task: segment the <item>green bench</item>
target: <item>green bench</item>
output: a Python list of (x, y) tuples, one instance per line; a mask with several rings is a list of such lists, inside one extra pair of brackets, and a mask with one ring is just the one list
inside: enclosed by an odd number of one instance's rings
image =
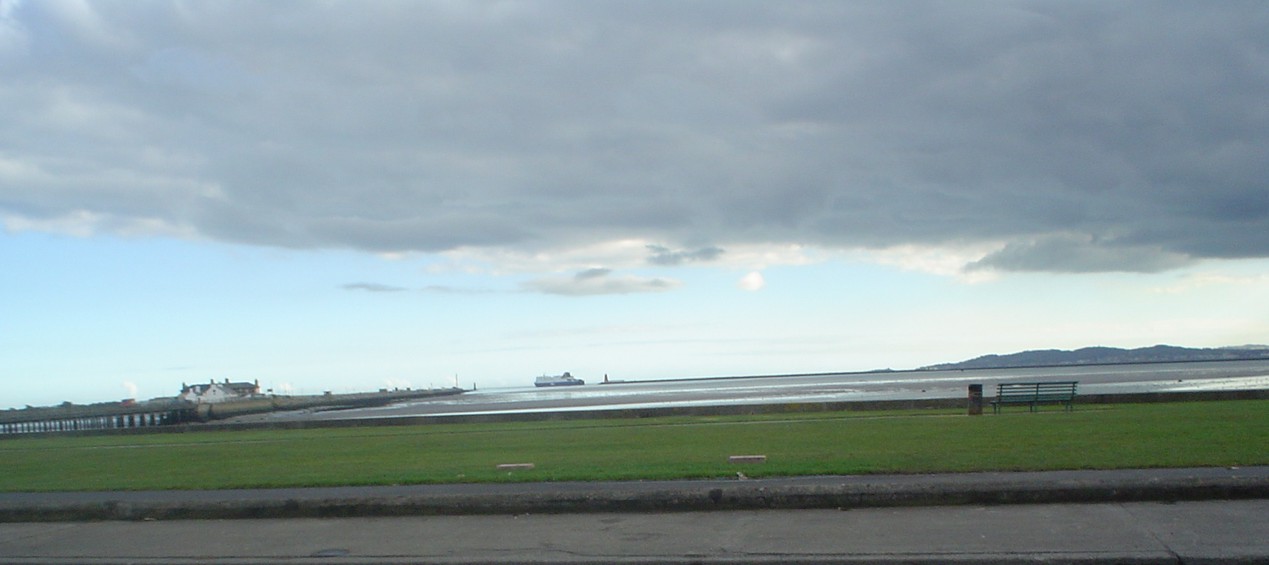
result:
[(1043, 403), (1059, 403), (1064, 404), (1067, 411), (1073, 410), (1073, 404), (1076, 394), (1078, 381), (1058, 381), (1054, 382), (998, 383), (996, 399), (991, 402), (994, 413), (999, 413), (1003, 404), (1027, 404), (1032, 412), (1036, 411), (1038, 406)]

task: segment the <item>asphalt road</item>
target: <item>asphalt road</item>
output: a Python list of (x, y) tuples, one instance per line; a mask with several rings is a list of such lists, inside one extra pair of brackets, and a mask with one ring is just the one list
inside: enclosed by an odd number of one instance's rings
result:
[(159, 521), (113, 521), (82, 523), (0, 523), (0, 562), (19, 564), (303, 564), (453, 564), (482, 563), (635, 564), (844, 563), (1269, 563), (1269, 499), (1234, 501), (919, 507), (840, 510), (767, 510), (710, 512), (539, 514), (373, 518)]

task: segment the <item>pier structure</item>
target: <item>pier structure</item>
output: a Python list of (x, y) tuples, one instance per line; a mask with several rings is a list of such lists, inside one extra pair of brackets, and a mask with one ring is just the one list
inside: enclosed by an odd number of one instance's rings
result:
[(165, 403), (132, 403), (106, 404), (14, 410), (0, 412), (0, 435), (143, 428), (191, 422), (197, 419), (196, 406), (188, 403), (175, 402)]
[(203, 423), (268, 412), (313, 409), (333, 410), (381, 406), (399, 402), (462, 394), (464, 390), (457, 388), (382, 391), (374, 393), (331, 394), (303, 396), (259, 396), (214, 403), (198, 403), (177, 399), (160, 399), (138, 403), (130, 401), (84, 405), (65, 404), (53, 407), (0, 410), (0, 438), (17, 434), (44, 433), (73, 433), (83, 431), (139, 430), (172, 425)]

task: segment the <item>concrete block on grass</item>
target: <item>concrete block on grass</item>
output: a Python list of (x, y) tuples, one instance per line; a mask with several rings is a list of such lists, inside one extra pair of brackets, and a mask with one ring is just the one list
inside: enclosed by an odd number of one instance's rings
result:
[(497, 465), (497, 469), (500, 470), (512, 471), (513, 470), (529, 470), (534, 468), (536, 466), (532, 463), (510, 463), (508, 464), (501, 464)]

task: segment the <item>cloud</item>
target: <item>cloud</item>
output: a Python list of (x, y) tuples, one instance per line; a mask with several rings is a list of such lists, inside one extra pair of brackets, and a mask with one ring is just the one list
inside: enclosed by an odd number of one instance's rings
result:
[(999, 250), (1004, 245), (994, 242), (984, 242), (973, 244), (923, 245), (902, 245), (867, 251), (861, 254), (865, 261), (897, 267), (904, 270), (926, 273), (955, 278), (965, 283), (980, 283), (998, 278), (998, 271), (986, 268), (975, 268), (974, 264), (980, 261), (990, 254)]
[(1068, 273), (1119, 272), (1154, 273), (1181, 268), (1195, 262), (1188, 255), (1165, 250), (1160, 247), (1127, 245), (1099, 241), (1085, 237), (1054, 236), (1026, 242), (1014, 242), (966, 266), (967, 270), (993, 269), (1005, 271), (1038, 271)]
[(243, 66), (223, 56), (205, 53), (186, 48), (162, 48), (149, 53), (143, 62), (133, 67), (131, 71), (138, 79), (156, 86), (202, 92), (220, 92), (232, 94), (243, 93), (257, 80), (249, 74)]
[(578, 281), (584, 281), (592, 279), (601, 279), (607, 277), (612, 271), (611, 269), (603, 268), (591, 268), (578, 272), (573, 278)]
[(412, 388), (411, 382), (407, 379), (385, 378), (383, 380), (384, 388), (392, 390), (399, 389), (408, 389)]
[[(552, 271), (583, 271), (599, 263), (616, 270), (623, 270), (676, 265), (657, 265), (649, 260), (648, 250), (662, 246), (639, 239), (621, 239), (591, 242), (579, 241), (568, 246), (543, 249), (527, 246), (516, 248), (466, 248), (440, 253), (444, 260), (430, 263), (427, 268), (430, 273), (505, 274), (541, 273)], [(730, 268), (762, 268), (775, 265), (803, 265), (826, 261), (833, 255), (795, 244), (777, 244), (764, 243), (739, 245), (720, 252), (707, 262), (710, 266)]]
[(506, 260), (493, 271), (539, 263), (538, 273), (579, 269), (591, 264), (671, 267), (731, 260), (739, 248), (793, 246), (837, 251), (994, 245), (1001, 250), (971, 267), (979, 271), (1158, 271), (1206, 259), (1269, 257), (1269, 101), (1269, 15), (1255, 3), (1168, 3), (1150, 8), (1118, 3), (708, 3), (455, 4), (443, 2), (279, 4), (0, 3), (0, 105), (0, 219), (7, 229), (177, 237), (289, 248), (341, 248), (377, 253), (474, 254)]
[(766, 285), (765, 279), (761, 272), (753, 271), (742, 277), (738, 283), (738, 287), (747, 291), (757, 291), (763, 289)]
[(693, 262), (707, 262), (715, 260), (725, 252), (722, 248), (712, 246), (689, 250), (672, 250), (664, 246), (651, 244), (646, 247), (651, 253), (648, 259), (649, 264), (664, 266), (673, 266)]
[(444, 285), (427, 285), (420, 290), (430, 293), (464, 295), (486, 294), (498, 292), (490, 289), (481, 288), (459, 287)]
[(1254, 275), (1219, 273), (1189, 273), (1170, 284), (1151, 289), (1152, 292), (1159, 294), (1181, 294), (1203, 289), (1217, 288), (1225, 292), (1235, 288), (1250, 288), (1259, 287), (1269, 290), (1269, 274), (1258, 274)]
[(6, 61), (15, 59), (26, 54), (29, 38), (28, 33), (22, 24), (13, 15), (16, 10), (17, 2), (5, 2), (0, 5), (0, 68), (3, 68)]
[(631, 275), (613, 276), (611, 270), (602, 268), (592, 268), (577, 273), (571, 277), (547, 277), (537, 278), (523, 283), (522, 287), (525, 291), (548, 294), (568, 296), (582, 296), (660, 292), (664, 292), (681, 286), (681, 282), (674, 279), (641, 277)]
[(359, 282), (361, 283), (351, 283), (342, 285), (341, 288), (352, 291), (362, 291), (374, 293), (391, 293), (408, 291), (403, 287), (372, 283)]

